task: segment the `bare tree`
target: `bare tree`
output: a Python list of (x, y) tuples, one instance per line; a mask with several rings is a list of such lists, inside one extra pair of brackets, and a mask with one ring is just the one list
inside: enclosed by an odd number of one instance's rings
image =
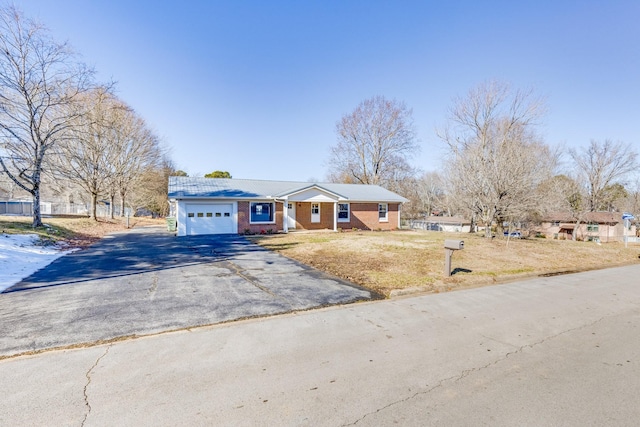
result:
[(92, 219), (97, 219), (97, 205), (98, 197), (106, 191), (111, 180), (113, 171), (110, 163), (115, 148), (110, 130), (114, 127), (114, 111), (119, 107), (113, 95), (105, 88), (99, 88), (82, 96), (82, 102), (70, 107), (78, 112), (72, 126), (68, 128), (64, 139), (58, 145), (55, 150), (55, 157), (54, 174), (79, 186), (90, 195), (90, 205), (89, 214)]
[(435, 172), (427, 172), (416, 178), (409, 178), (399, 182), (396, 191), (401, 194), (410, 201), (403, 206), (402, 213), (404, 218), (422, 218), (426, 216), (432, 215), (434, 211), (442, 208), (444, 203), (444, 190), (441, 178), (439, 174)]
[(124, 217), (127, 194), (147, 170), (158, 162), (162, 154), (156, 137), (148, 128), (143, 120), (128, 106), (103, 87), (91, 92), (83, 97), (83, 114), (79, 115), (76, 126), (70, 129), (65, 140), (61, 143), (56, 151), (56, 173), (84, 189), (91, 196), (90, 209), (90, 218), (97, 219), (97, 202), (99, 196), (107, 196), (110, 200), (110, 215), (113, 219), (116, 194), (121, 198), (120, 215)]
[(173, 162), (165, 155), (164, 155), (159, 163), (146, 169), (141, 179), (145, 185), (138, 186), (132, 191), (131, 198), (136, 207), (143, 208), (151, 211), (153, 215), (165, 216), (169, 213), (168, 194), (168, 180), (170, 176), (186, 176), (183, 171), (177, 170)]
[(112, 195), (112, 206), (114, 198), (113, 194), (117, 190), (121, 201), (119, 216), (124, 216), (127, 197), (128, 193), (136, 186), (145, 186), (141, 179), (149, 169), (154, 169), (161, 162), (163, 153), (156, 136), (149, 128), (143, 119), (130, 108), (122, 104), (115, 112), (113, 127), (110, 131), (112, 143), (110, 162), (112, 169), (112, 179), (111, 183)]
[(488, 82), (470, 91), (466, 97), (456, 99), (450, 111), (448, 126), (438, 133), (449, 149), (444, 174), (450, 201), (460, 210), (470, 216), (473, 222), (482, 222), (485, 226), (485, 236), (490, 237), (493, 222), (501, 230), (503, 222), (524, 219), (540, 202), (535, 189), (539, 184), (550, 177), (556, 163), (554, 153), (536, 135), (535, 128), (544, 111), (544, 105), (541, 99), (534, 97), (532, 91), (512, 91), (508, 85), (496, 82)]
[(76, 56), (66, 43), (58, 43), (52, 39), (48, 30), (40, 24), (25, 18), (15, 7), (0, 7), (0, 168), (14, 183), (33, 196), (33, 227), (42, 226), (40, 207), (40, 195), (42, 170), (47, 154), (73, 125), (77, 115), (77, 110), (69, 108), (87, 88), (94, 73), (77, 60)]
[(336, 125), (338, 143), (332, 147), (329, 162), (329, 181), (380, 185), (393, 189), (395, 184), (415, 175), (415, 170), (409, 165), (409, 158), (417, 153), (419, 149), (416, 140), (411, 110), (404, 103), (393, 100), (388, 100), (380, 95), (361, 102), (353, 112), (344, 116)]
[(623, 179), (637, 168), (637, 152), (632, 149), (631, 145), (620, 142), (615, 143), (608, 139), (603, 142), (591, 140), (589, 145), (583, 150), (570, 149), (569, 153), (574, 162), (579, 178), (584, 184), (588, 199), (588, 206), (591, 211), (597, 211), (607, 205), (607, 198), (611, 198), (611, 191), (615, 189), (614, 184), (620, 184)]

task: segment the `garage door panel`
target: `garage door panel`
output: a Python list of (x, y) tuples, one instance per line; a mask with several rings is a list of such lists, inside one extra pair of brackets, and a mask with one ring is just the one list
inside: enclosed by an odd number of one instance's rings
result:
[(186, 231), (187, 235), (215, 234), (223, 234), (236, 233), (237, 229), (233, 212), (233, 203), (213, 203), (211, 204), (190, 204), (186, 205), (187, 218), (186, 225)]

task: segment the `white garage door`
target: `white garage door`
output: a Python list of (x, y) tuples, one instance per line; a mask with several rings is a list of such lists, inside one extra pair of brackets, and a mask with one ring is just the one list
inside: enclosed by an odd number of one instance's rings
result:
[(234, 221), (233, 208), (233, 204), (229, 203), (219, 203), (215, 204), (186, 204), (186, 211), (187, 215), (186, 222), (186, 235), (221, 234), (237, 233), (237, 229)]

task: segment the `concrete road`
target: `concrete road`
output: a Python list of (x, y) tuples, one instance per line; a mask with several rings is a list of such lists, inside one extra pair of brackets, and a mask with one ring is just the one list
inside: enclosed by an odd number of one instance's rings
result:
[(23, 356), (0, 361), (0, 380), (4, 393), (0, 403), (0, 425), (29, 426), (193, 425), (362, 426), (400, 425), (471, 426), (636, 426), (640, 417), (640, 265), (540, 279), (504, 285), (401, 299), (362, 303), (176, 332), (76, 350), (54, 351), (35, 356)]
[(263, 316), (371, 298), (370, 292), (255, 245), (240, 236), (200, 236), (177, 238), (156, 226), (111, 235), (87, 249), (64, 256), (0, 294), (0, 356), (13, 355), (26, 352), (135, 335), (143, 335), (258, 316)]

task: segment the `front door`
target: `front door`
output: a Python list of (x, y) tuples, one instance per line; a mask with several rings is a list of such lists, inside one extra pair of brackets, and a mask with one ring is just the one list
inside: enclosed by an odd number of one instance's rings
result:
[(287, 212), (287, 220), (288, 228), (291, 229), (295, 229), (296, 227), (296, 214), (295, 207), (296, 207), (295, 203), (288, 203)]
[(319, 223), (320, 221), (320, 204), (318, 203), (312, 203), (311, 206), (311, 222), (314, 223)]

